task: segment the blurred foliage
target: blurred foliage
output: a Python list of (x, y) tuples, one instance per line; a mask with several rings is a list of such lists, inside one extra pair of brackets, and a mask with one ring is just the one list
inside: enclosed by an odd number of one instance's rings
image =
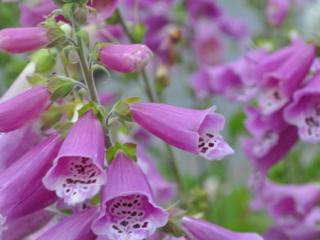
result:
[[(0, 75), (1, 79), (0, 84), (0, 92), (3, 93), (10, 85), (14, 79), (15, 79), (25, 66), (27, 64), (27, 60), (25, 58), (16, 56), (11, 56), (7, 54), (0, 52)], [(7, 27), (13, 27), (18, 26), (19, 22), (19, 8), (16, 4), (0, 3), (0, 14), (1, 18), (0, 25), (0, 29)]]

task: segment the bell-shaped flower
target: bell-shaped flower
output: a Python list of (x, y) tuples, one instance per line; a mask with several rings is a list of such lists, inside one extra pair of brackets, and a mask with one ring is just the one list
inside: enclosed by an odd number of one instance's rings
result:
[(53, 0), (41, 0), (36, 4), (32, 6), (29, 6), (25, 4), (21, 4), (20, 7), (20, 22), (21, 26), (25, 27), (29, 27), (36, 26), (40, 23), (45, 20), (45, 17), (49, 15), (52, 11), (56, 9), (58, 7), (54, 4)]
[(60, 147), (61, 143), (60, 137), (55, 135), (47, 138), (35, 146), (19, 159), (4, 171), (0, 173), (0, 215), (8, 221), (11, 219), (20, 217), (34, 212), (51, 204), (56, 200), (56, 195), (44, 188), (41, 180), (49, 169), (53, 160), (56, 156)]
[(101, 207), (102, 209), (99, 218), (93, 223), (92, 228), (97, 235), (105, 236), (109, 240), (123, 240), (130, 239), (141, 240), (150, 236), (155, 232), (157, 228), (163, 227), (168, 222), (168, 214), (154, 202), (151, 189), (146, 177), (142, 171), (135, 162), (122, 153), (120, 151), (109, 167), (107, 175), (108, 180), (103, 189)]
[(8, 28), (0, 30), (0, 49), (8, 53), (12, 54), (23, 53), (36, 50), (46, 46), (49, 42), (46, 29), (42, 27), (28, 27), (24, 28)]
[(255, 240), (263, 240), (263, 238), (257, 234), (253, 233), (242, 233), (234, 232), (219, 226), (212, 223), (206, 222), (206, 221), (190, 217), (184, 217), (182, 220), (182, 225), (185, 231), (190, 238), (190, 239), (199, 240)]
[(234, 153), (232, 149), (224, 140), (220, 133), (223, 129), (224, 125), (224, 116), (214, 112), (215, 108), (213, 107), (203, 110), (197, 110), (156, 103), (137, 103), (130, 105), (130, 108), (133, 120), (143, 128), (169, 144), (186, 151), (203, 156), (208, 159), (220, 159), (228, 155)]
[[(12, 240), (27, 239), (27, 235), (28, 236), (39, 230), (46, 225), (49, 221), (53, 219), (54, 215), (54, 213), (46, 210), (40, 210), (22, 217), (6, 222), (4, 228), (5, 228), (2, 234), (3, 239), (6, 240)], [(1, 238), (1, 229), (0, 231), (0, 240)]]
[(291, 5), (290, 0), (268, 0), (267, 2), (267, 6), (265, 10), (266, 17), (269, 23), (274, 26), (280, 26), (284, 22), (288, 15)]
[(288, 153), (298, 140), (297, 129), (293, 126), (289, 125), (284, 121), (282, 111), (279, 111), (271, 115), (265, 115), (255, 108), (247, 108), (246, 112), (247, 114), (247, 119), (245, 123), (247, 129), (253, 137), (244, 139), (243, 140), (243, 147), (245, 154), (248, 158), (258, 170), (264, 173), (268, 171), (270, 167), (277, 163), (279, 161)]
[(40, 132), (35, 125), (31, 124), (22, 127), (14, 131), (8, 133), (4, 133), (0, 134), (0, 172), (1, 172), (12, 164), (17, 160), (35, 145), (41, 140)]
[(47, 189), (56, 192), (57, 196), (63, 199), (66, 204), (73, 205), (81, 203), (97, 194), (101, 187), (106, 181), (103, 169), (105, 157), (105, 152), (104, 131), (99, 121), (90, 110), (76, 122), (68, 134), (62, 145), (58, 155), (54, 161), (53, 165), (44, 178), (43, 182)]
[(315, 46), (305, 43), (301, 40), (295, 40), (293, 44), (270, 55), (264, 58), (259, 65), (259, 73), (262, 79), (260, 84), (261, 92), (258, 100), (259, 106), (264, 114), (271, 114), (279, 110), (291, 100), (292, 95), (297, 88), (301, 86), (309, 71), (315, 58)]
[(50, 94), (46, 87), (38, 86), (30, 89), (16, 96), (5, 101), (0, 103), (0, 132), (7, 132), (12, 131), (21, 127), (28, 122), (36, 118), (44, 111), (48, 104), (50, 96)]
[(317, 74), (306, 86), (298, 90), (294, 94), (293, 101), (285, 108), (284, 113), (285, 120), (289, 123), (295, 125), (298, 129), (299, 137), (304, 141), (312, 143), (316, 143), (320, 141), (320, 88), (320, 74)]
[(138, 71), (144, 68), (149, 62), (152, 56), (152, 52), (146, 45), (140, 44), (108, 44), (100, 50), (99, 58), (101, 63), (112, 70), (125, 73)]
[(74, 213), (71, 215), (63, 218), (58, 222), (38, 237), (37, 240), (57, 240), (62, 238), (68, 240), (94, 240), (97, 238), (92, 231), (91, 228), (92, 221), (96, 218), (99, 212), (97, 208), (92, 208), (80, 212)]
[(161, 174), (153, 161), (148, 155), (146, 151), (142, 145), (138, 145), (137, 150), (137, 162), (139, 166), (142, 170), (146, 176), (149, 182), (154, 194), (155, 198), (157, 202), (164, 203), (170, 201), (176, 194), (176, 186), (172, 183), (166, 180)]
[(320, 201), (320, 185), (311, 183), (309, 184), (298, 185), (294, 184), (280, 185), (264, 179), (256, 180), (258, 182), (253, 182), (253, 186), (252, 190), (255, 194), (255, 198), (252, 203), (252, 207), (255, 209), (259, 209), (263, 208), (267, 210), (268, 214), (273, 218), (275, 222), (279, 225), (287, 226), (293, 224), (298, 223), (304, 219), (317, 205)]

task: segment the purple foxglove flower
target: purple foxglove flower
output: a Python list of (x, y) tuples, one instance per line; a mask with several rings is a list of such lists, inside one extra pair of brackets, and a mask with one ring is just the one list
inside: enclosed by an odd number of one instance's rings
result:
[(301, 221), (316, 207), (320, 200), (320, 184), (311, 184), (297, 185), (293, 184), (281, 185), (275, 184), (265, 179), (261, 179), (254, 183), (255, 185), (252, 189), (256, 197), (252, 203), (252, 208), (257, 209), (266, 208), (269, 214), (274, 220), (278, 225), (286, 226), (297, 223)]
[(265, 10), (265, 13), (268, 21), (271, 25), (276, 26), (280, 26), (285, 20), (288, 15), (290, 8), (291, 5), (290, 0), (268, 0), (267, 2), (267, 6)]
[(222, 14), (218, 19), (218, 25), (220, 30), (227, 35), (231, 37), (236, 39), (240, 39), (247, 36), (248, 34), (248, 28), (246, 24), (239, 19), (237, 19), (228, 15), (224, 14)]
[(223, 43), (222, 36), (219, 36), (219, 33), (217, 29), (213, 28), (209, 31), (207, 25), (211, 23), (204, 22), (200, 22), (200, 24), (197, 24), (195, 27), (196, 32), (193, 46), (195, 50), (197, 56), (199, 60), (199, 64), (200, 66), (205, 65), (214, 65), (218, 63), (222, 60), (224, 52), (224, 47)]
[(168, 214), (154, 202), (151, 189), (146, 177), (142, 171), (135, 162), (120, 152), (112, 162), (109, 167), (107, 176), (108, 180), (103, 189), (102, 196), (102, 210), (98, 219), (93, 223), (92, 228), (95, 234), (107, 237), (108, 240), (121, 240), (130, 239), (141, 240), (150, 236), (155, 232), (157, 228), (162, 227), (168, 222)]
[(55, 135), (47, 138), (34, 147), (8, 168), (4, 171), (0, 173), (0, 215), (8, 221), (11, 219), (20, 217), (34, 212), (50, 205), (56, 200), (56, 196), (52, 193), (44, 188), (41, 180), (49, 169), (61, 145), (61, 138)]
[(295, 224), (288, 226), (275, 226), (270, 228), (267, 232), (264, 237), (265, 240), (314, 240), (319, 238), (320, 236), (320, 230), (318, 224), (318, 223), (320, 219), (320, 209), (316, 207), (306, 218), (306, 219)]
[(197, 110), (156, 103), (138, 103), (136, 104), (131, 104), (130, 108), (133, 120), (138, 123), (141, 127), (168, 143), (176, 147), (195, 154), (199, 154), (208, 159), (220, 159), (228, 155), (234, 153), (232, 149), (224, 140), (220, 133), (223, 129), (224, 125), (224, 116), (214, 112), (215, 108), (213, 107), (203, 110)]
[(195, 72), (191, 75), (191, 84), (192, 88), (195, 93), (196, 97), (199, 99), (204, 99), (209, 97), (214, 91), (210, 86), (209, 80), (210, 76), (205, 68), (202, 68)]
[(90, 0), (88, 3), (88, 5), (96, 9), (97, 11), (97, 21), (103, 21), (108, 18), (112, 15), (117, 6), (119, 1), (117, 0)]
[(125, 73), (138, 71), (145, 67), (148, 63), (152, 57), (152, 53), (150, 49), (146, 45), (140, 44), (109, 44), (102, 48), (99, 56), (101, 63), (112, 70)]
[(115, 39), (120, 40), (124, 40), (125, 35), (122, 28), (119, 24), (115, 24), (117, 25), (111, 25), (105, 26), (97, 31), (96, 38), (97, 36), (98, 41), (107, 42), (111, 42), (115, 40)]
[(192, 20), (195, 21), (202, 18), (211, 19), (216, 20), (222, 13), (220, 8), (217, 4), (216, 0), (204, 0), (196, 1), (188, 0), (187, 3), (187, 10)]
[(35, 145), (39, 142), (41, 138), (40, 133), (36, 126), (30, 124), (8, 133), (4, 133), (0, 134), (0, 172), (1, 172), (12, 164), (17, 160)]
[(49, 42), (47, 35), (47, 29), (40, 27), (28, 27), (24, 28), (8, 28), (0, 30), (0, 49), (8, 53), (12, 54), (23, 53), (36, 50), (40, 48), (45, 47)]
[[(3, 232), (2, 236), (4, 240), (17, 240), (26, 239), (27, 236), (40, 229), (44, 226), (54, 217), (54, 213), (46, 210), (40, 210), (38, 211), (33, 213), (19, 218), (18, 219), (14, 219), (5, 223), (5, 229)], [(1, 237), (1, 229), (0, 231), (0, 239)]]
[(45, 87), (40, 86), (34, 87), (10, 99), (0, 103), (0, 132), (9, 132), (21, 127), (25, 124), (38, 117), (45, 109), (48, 104), (50, 95), (49, 91)]
[(97, 238), (94, 234), (91, 229), (91, 224), (94, 218), (96, 218), (98, 214), (98, 208), (92, 208), (71, 215), (64, 218), (57, 223), (36, 239), (39, 240), (56, 240), (62, 238), (68, 240), (94, 240)]
[(315, 57), (315, 47), (312, 45), (306, 44), (300, 40), (296, 40), (290, 47), (287, 47), (265, 58), (261, 63), (259, 67), (262, 78), (261, 87), (262, 92), (258, 100), (260, 108), (264, 114), (270, 114), (279, 110), (288, 103), (293, 93), (301, 84), (307, 75)]
[(246, 155), (258, 170), (264, 173), (268, 171), (270, 167), (282, 159), (290, 150), (294, 146), (298, 139), (296, 128), (287, 124), (284, 120), (281, 111), (275, 113), (271, 115), (262, 115), (257, 109), (251, 108), (247, 108), (247, 119), (245, 123), (247, 129), (253, 137), (248, 139), (243, 139), (243, 148)]
[(259, 234), (251, 233), (243, 233), (233, 232), (227, 229), (221, 227), (212, 223), (207, 222), (203, 220), (197, 219), (190, 217), (184, 217), (182, 220), (182, 224), (186, 232), (190, 237), (190, 239), (199, 240), (236, 240), (234, 239), (241, 240), (263, 240), (263, 238), (258, 235)]
[(285, 120), (289, 123), (294, 125), (298, 127), (299, 137), (304, 141), (312, 143), (316, 143), (320, 141), (320, 85), (320, 74), (317, 74), (306, 86), (301, 89), (297, 90), (294, 94), (294, 100), (285, 108), (284, 113)]
[(55, 191), (58, 196), (63, 199), (66, 204), (73, 205), (81, 203), (97, 194), (101, 187), (106, 181), (103, 169), (105, 157), (105, 152), (104, 131), (99, 121), (90, 110), (77, 121), (68, 134), (62, 145), (58, 155), (54, 161), (53, 165), (42, 181), (48, 190)]
[(20, 13), (21, 11), (20, 20), (21, 26), (25, 27), (29, 27), (36, 26), (40, 23), (45, 20), (45, 17), (49, 15), (52, 11), (56, 9), (57, 7), (52, 0), (43, 0), (31, 7), (23, 3), (20, 7)]
[(176, 194), (176, 186), (172, 183), (163, 178), (163, 176), (161, 175), (152, 159), (150, 159), (142, 145), (138, 145), (137, 150), (137, 162), (139, 166), (142, 170), (146, 176), (149, 182), (154, 194), (155, 198), (158, 202), (164, 203), (170, 201)]

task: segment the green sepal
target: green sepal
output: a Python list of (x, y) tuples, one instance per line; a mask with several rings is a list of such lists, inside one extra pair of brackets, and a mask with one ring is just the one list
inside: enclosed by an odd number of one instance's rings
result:
[(48, 17), (45, 22), (42, 23), (42, 27), (43, 27), (47, 29), (47, 36), (49, 40), (49, 44), (47, 44), (47, 47), (54, 47), (62, 45), (65, 45), (66, 41), (65, 33), (64, 32), (60, 27), (54, 18), (54, 17), (50, 16), (52, 17)]
[(95, 43), (95, 44), (91, 53), (90, 52), (91, 56), (91, 60), (92, 59), (96, 61), (98, 61), (100, 53), (100, 50), (105, 47), (109, 45), (111, 43), (102, 42), (99, 42)]
[(184, 236), (184, 232), (183, 231), (173, 220), (169, 220), (167, 223), (162, 229), (164, 232), (175, 237), (180, 237)]
[(46, 73), (52, 71), (56, 64), (56, 59), (57, 55), (56, 52), (53, 51), (49, 49), (41, 49), (31, 56), (31, 60), (36, 64), (36, 69), (34, 70), (38, 73)]
[(113, 109), (114, 111), (117, 115), (125, 120), (129, 121), (131, 118), (131, 114), (129, 106), (131, 104), (140, 102), (141, 99), (138, 97), (129, 97), (131, 98), (127, 98), (119, 100), (114, 106)]
[(144, 41), (143, 40), (146, 30), (144, 25), (142, 24), (137, 24), (133, 26), (132, 33), (133, 39), (135, 43), (139, 43)]
[(58, 99), (58, 98), (62, 98), (66, 96), (73, 90), (75, 86), (75, 82), (70, 80), (69, 78), (61, 76), (55, 76), (51, 78), (50, 77), (48, 84), (48, 89), (51, 94), (51, 100), (54, 101)]
[(46, 77), (40, 74), (36, 73), (33, 74), (29, 76), (27, 76), (27, 80), (32, 86), (41, 85), (45, 85), (47, 82), (48, 81)]
[(66, 121), (64, 122), (59, 122), (55, 125), (54, 129), (62, 135), (60, 136), (66, 137), (69, 131), (73, 125), (74, 124), (70, 121)]
[(103, 108), (96, 103), (92, 101), (91, 101), (86, 104), (78, 111), (79, 115), (79, 118), (84, 115), (84, 114), (90, 110), (94, 111), (93, 112), (100, 121), (103, 122), (105, 121), (105, 113)]
[(132, 143), (128, 143), (122, 144), (118, 142), (111, 147), (111, 149), (110, 147), (106, 153), (106, 158), (108, 162), (109, 165), (115, 157), (118, 152), (121, 151), (126, 155), (132, 160), (137, 161), (136, 154), (136, 144)]

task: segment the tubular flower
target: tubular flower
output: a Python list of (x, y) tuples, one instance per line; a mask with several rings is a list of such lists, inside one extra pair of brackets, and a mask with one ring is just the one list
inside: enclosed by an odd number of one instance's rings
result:
[(224, 125), (224, 117), (221, 115), (214, 112), (215, 108), (213, 107), (203, 110), (198, 110), (190, 109), (163, 104), (153, 103), (138, 103), (136, 104), (131, 104), (130, 108), (133, 120), (138, 123), (141, 127), (168, 143), (176, 147), (195, 154), (199, 154), (208, 159), (220, 159), (228, 155), (234, 153), (232, 149), (224, 140), (220, 133), (223, 129)]
[(298, 90), (294, 93), (293, 102), (288, 105), (284, 111), (284, 115), (285, 119), (288, 123), (292, 124), (298, 127), (298, 131), (300, 138), (304, 141), (312, 143), (316, 143), (320, 141), (320, 85), (320, 73), (315, 78), (310, 81), (304, 88)]
[(241, 233), (233, 232), (229, 230), (208, 222), (190, 217), (184, 217), (182, 220), (182, 224), (186, 232), (191, 239), (198, 240), (236, 240), (234, 239), (241, 240), (263, 240), (263, 238), (257, 234), (253, 233)]
[(91, 224), (94, 218), (97, 217), (98, 212), (98, 208), (91, 208), (78, 213), (74, 213), (70, 216), (65, 217), (42, 234), (36, 240), (56, 240), (62, 238), (68, 240), (93, 240), (97, 239), (91, 229)]
[(56, 156), (62, 141), (59, 136), (51, 136), (41, 142), (30, 150), (17, 161), (4, 171), (0, 173), (0, 215), (8, 221), (11, 219), (20, 217), (32, 213), (53, 203), (56, 199), (55, 195), (45, 189), (42, 184), (41, 180), (51, 166), (53, 160)]
[(168, 214), (161, 208), (156, 205), (153, 199), (151, 188), (145, 176), (140, 168), (130, 159), (122, 153), (118, 153), (116, 157), (112, 162), (108, 169), (108, 180), (103, 189), (102, 196), (102, 211), (98, 219), (92, 225), (94, 233), (104, 236), (110, 240), (123, 240), (130, 239), (141, 240), (150, 236), (155, 232), (157, 228), (162, 227), (168, 222)]
[(292, 45), (270, 55), (266, 57), (258, 66), (262, 79), (260, 87), (261, 87), (262, 92), (259, 97), (258, 101), (261, 109), (264, 114), (271, 114), (279, 110), (289, 102), (294, 92), (301, 84), (307, 75), (314, 60), (315, 56), (315, 46), (307, 44), (300, 40), (296, 40)]
[(148, 63), (152, 57), (152, 53), (150, 49), (146, 45), (140, 44), (109, 44), (101, 49), (99, 58), (100, 58), (101, 63), (112, 70), (125, 73), (138, 71), (145, 67)]
[(247, 108), (247, 119), (245, 123), (247, 130), (251, 133), (252, 137), (251, 138), (243, 139), (243, 146), (245, 154), (258, 170), (265, 173), (272, 166), (283, 158), (290, 150), (294, 146), (298, 139), (297, 131), (295, 127), (289, 125), (284, 121), (282, 112), (280, 111), (271, 115), (262, 115), (257, 109), (251, 108)]
[(268, 21), (271, 25), (276, 26), (280, 26), (285, 20), (288, 15), (291, 4), (290, 5), (290, 0), (268, 0), (267, 3), (267, 5), (265, 13)]
[(89, 111), (75, 123), (64, 141), (57, 157), (54, 161), (53, 165), (42, 181), (48, 190), (55, 191), (58, 196), (63, 199), (66, 204), (73, 205), (81, 203), (97, 194), (101, 187), (106, 181), (103, 169), (105, 157), (104, 133), (101, 124), (91, 111)]
[(12, 131), (21, 127), (28, 122), (38, 117), (45, 109), (49, 101), (50, 95), (49, 91), (45, 87), (39, 86), (38, 87), (34, 87), (10, 99), (0, 103), (0, 132), (7, 132)]
[(27, 27), (25, 28), (8, 28), (0, 30), (0, 49), (8, 53), (12, 54), (23, 53), (36, 50), (45, 46), (50, 42), (47, 35), (47, 29), (40, 27)]
[(22, 156), (35, 145), (38, 143), (41, 138), (39, 131), (36, 127), (31, 124), (22, 127), (14, 131), (8, 133), (4, 133), (0, 134), (0, 172), (7, 168)]

